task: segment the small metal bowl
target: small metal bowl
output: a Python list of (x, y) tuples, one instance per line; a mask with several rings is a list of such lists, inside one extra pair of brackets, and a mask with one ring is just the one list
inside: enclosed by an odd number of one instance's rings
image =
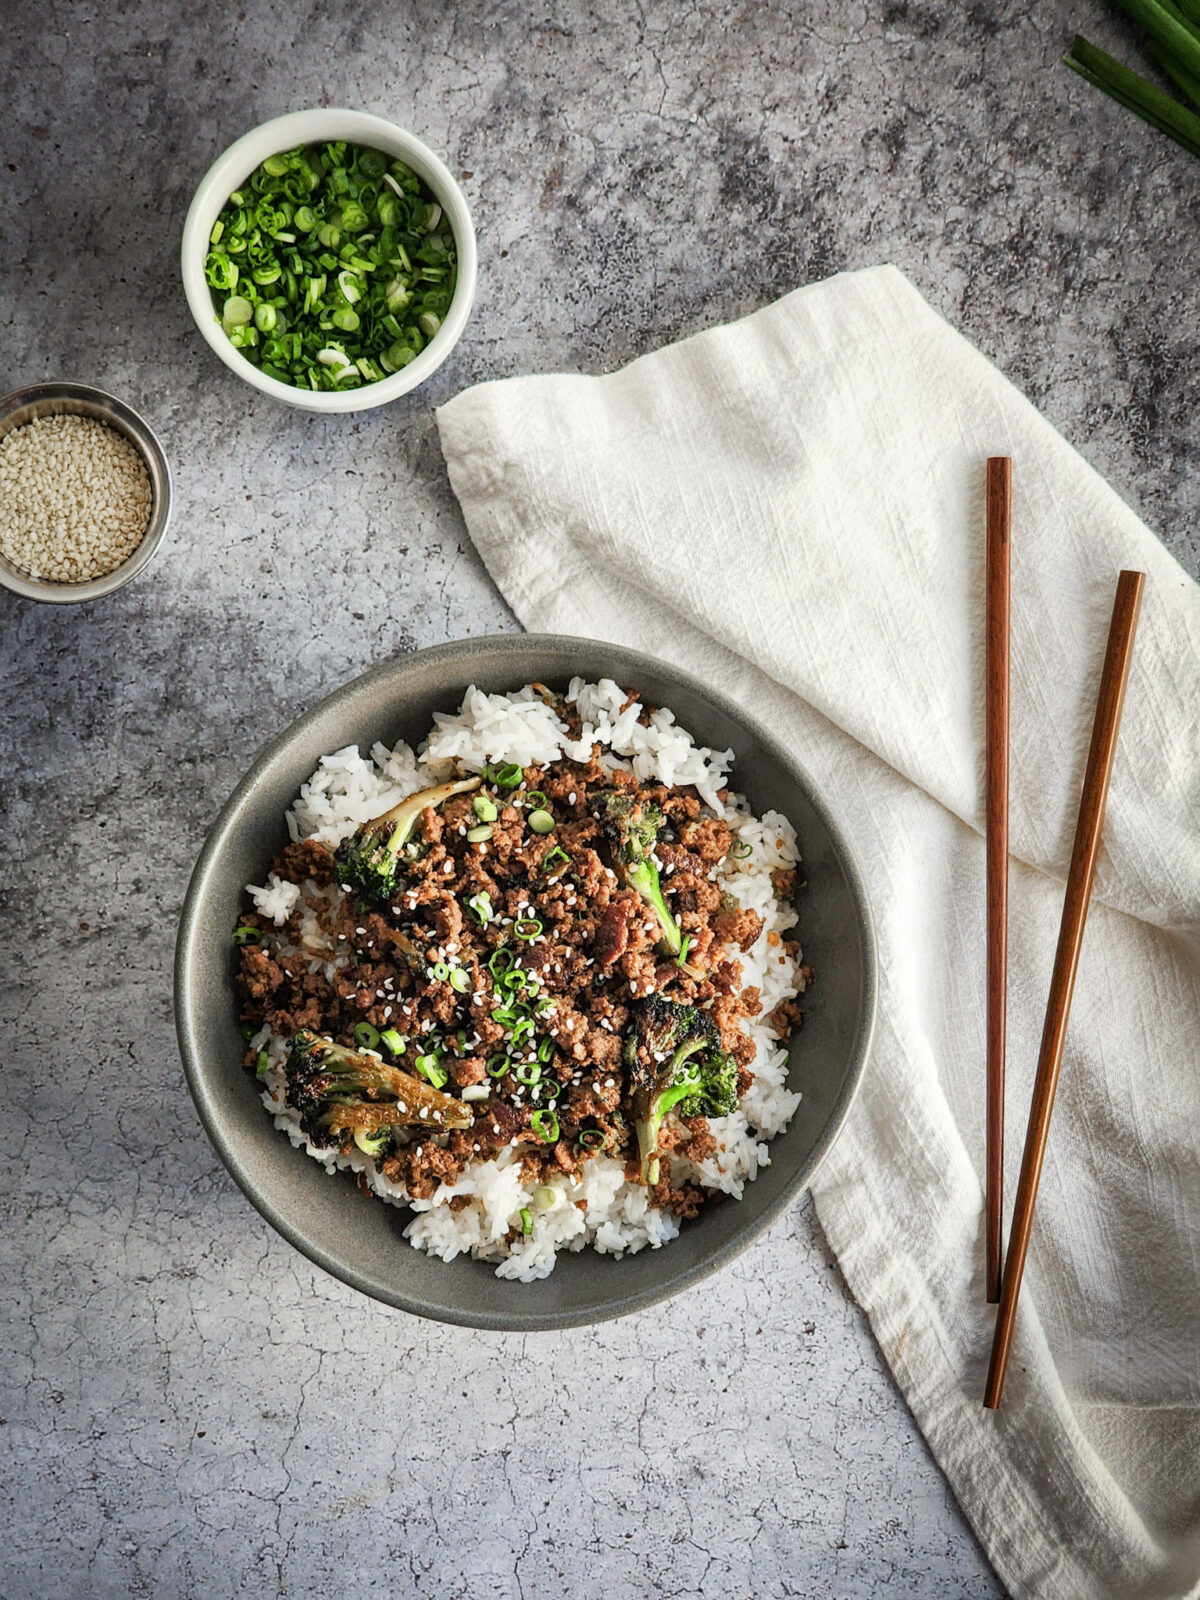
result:
[(75, 584), (53, 582), (29, 576), (0, 555), (0, 584), (25, 598), (52, 603), (82, 602), (108, 595), (142, 573), (161, 545), (170, 519), (172, 491), (170, 469), (159, 441), (145, 421), (126, 403), (100, 390), (84, 384), (47, 382), (28, 386), (0, 398), (0, 437), (40, 417), (62, 414), (87, 416), (110, 426), (134, 446), (146, 467), (152, 490), (151, 515), (142, 541), (123, 563), (98, 578)]

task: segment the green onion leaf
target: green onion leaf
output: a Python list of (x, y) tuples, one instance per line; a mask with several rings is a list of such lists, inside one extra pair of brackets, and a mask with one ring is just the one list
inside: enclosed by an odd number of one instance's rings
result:
[(530, 828), (537, 834), (546, 835), (555, 829), (555, 821), (552, 815), (544, 809), (536, 809), (528, 815), (527, 821)]
[(449, 1075), (446, 1069), (442, 1067), (436, 1055), (429, 1053), (415, 1056), (414, 1066), (435, 1088), (442, 1089), (449, 1080)]
[(560, 1127), (558, 1119), (554, 1111), (547, 1109), (542, 1109), (534, 1112), (531, 1118), (531, 1129), (540, 1141), (547, 1144), (553, 1144), (559, 1139)]
[(531, 1234), (533, 1229), (533, 1221), (531, 1211), (527, 1208), (521, 1208), (519, 1214), (522, 1234), (527, 1235)]
[[(1067, 66), (1155, 128), (1166, 134), (1194, 155), (1200, 155), (1200, 117), (1162, 90), (1077, 36), (1070, 50), (1062, 59)], [(1191, 71), (1193, 57), (1178, 50), (1175, 57), (1184, 70)], [(1200, 45), (1193, 41), (1197, 62), (1197, 71), (1200, 72)], [(1130, 10), (1131, 0), (1122, 0), (1122, 4)]]
[(235, 928), (233, 936), (233, 942), (235, 946), (243, 946), (249, 944), (258, 944), (262, 942), (262, 933), (258, 928), (248, 925), (241, 925)]
[(361, 1021), (354, 1026), (353, 1036), (357, 1045), (363, 1050), (375, 1050), (380, 1042), (380, 1033), (369, 1022)]
[(484, 824), (468, 829), (466, 836), (469, 843), (482, 843), (492, 838), (493, 832), (491, 825)]
[(489, 894), (485, 891), (480, 891), (468, 899), (467, 904), (468, 908), (477, 918), (481, 926), (485, 926), (495, 917)]
[(380, 1032), (380, 1042), (385, 1045), (392, 1054), (397, 1056), (405, 1054), (407, 1046), (404, 1036), (395, 1029), (389, 1028)]

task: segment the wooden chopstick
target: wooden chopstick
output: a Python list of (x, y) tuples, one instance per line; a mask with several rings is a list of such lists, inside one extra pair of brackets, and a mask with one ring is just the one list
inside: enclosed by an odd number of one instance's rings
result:
[(1058, 942), (1036, 1075), (983, 1403), (990, 1410), (1000, 1405), (1013, 1338), (1019, 1292), (1030, 1239), (1035, 1205), (1066, 1032), (1067, 1022), (1095, 871), (1110, 780), (1145, 577), (1140, 571), (1122, 571), (1117, 586), (1066, 888)]
[(1010, 457), (994, 457), (987, 460), (986, 641), (986, 1136), (985, 1165), (985, 1285), (987, 1302), (999, 1302), (1003, 1262), (1002, 1243), (1007, 953), (1009, 740), (1010, 543), (1012, 478)]

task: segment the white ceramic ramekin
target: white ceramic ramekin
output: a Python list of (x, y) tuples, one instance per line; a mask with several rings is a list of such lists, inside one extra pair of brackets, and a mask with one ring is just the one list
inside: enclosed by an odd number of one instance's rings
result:
[[(463, 333), (475, 297), (477, 260), (474, 230), (465, 197), (444, 163), (419, 139), (384, 118), (368, 113), (339, 109), (317, 109), (291, 113), (266, 122), (240, 138), (217, 159), (199, 185), (185, 220), (181, 256), (182, 277), (189, 306), (200, 332), (219, 358), (243, 380), (278, 400), (302, 409), (330, 413), (360, 411), (383, 405), (416, 388), (444, 362)], [(457, 281), (453, 298), (439, 330), (412, 363), (386, 378), (343, 391), (309, 391), (266, 376), (230, 343), (221, 326), (203, 270), (212, 228), (228, 198), (266, 157), (301, 145), (338, 139), (374, 148), (406, 163), (429, 185), (450, 222), (457, 249)]]

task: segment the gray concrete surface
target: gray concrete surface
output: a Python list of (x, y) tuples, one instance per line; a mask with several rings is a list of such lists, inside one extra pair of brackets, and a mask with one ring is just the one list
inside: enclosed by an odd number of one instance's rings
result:
[[(182, 1084), (171, 1025), (170, 966), (176, 912), (205, 827), (257, 746), (301, 709), (384, 654), (515, 625), (467, 542), (438, 451), (431, 407), (476, 379), (542, 369), (601, 370), (843, 267), (891, 259), (1027, 391), (1196, 572), (1197, 306), (1189, 276), (1200, 168), (1055, 65), (1074, 27), (1109, 45), (1127, 36), (1097, 0), (1061, 5), (722, 6), (329, 3), (273, 7), (166, 0), (158, 5), (5, 7), (0, 381), (63, 376), (99, 382), (145, 409), (174, 460), (178, 502), (169, 546), (146, 578), (100, 605), (50, 611), (0, 595), (0, 776), (5, 824), (3, 1044), (9, 1159), (3, 1170), (0, 1595), (2, 1599), (376, 1593), (451, 1596), (993, 1596), (999, 1592), (847, 1295), (806, 1203), (719, 1280), (631, 1323), (520, 1340), (422, 1324), (364, 1301), (293, 1254), (240, 1198), (204, 1139)], [(192, 187), (219, 148), (268, 115), (322, 101), (378, 109), (419, 131), (463, 174), (482, 244), (480, 304), (463, 346), (427, 389), (379, 414), (322, 421), (275, 407), (221, 369), (192, 328), (176, 278), (178, 234)]]

